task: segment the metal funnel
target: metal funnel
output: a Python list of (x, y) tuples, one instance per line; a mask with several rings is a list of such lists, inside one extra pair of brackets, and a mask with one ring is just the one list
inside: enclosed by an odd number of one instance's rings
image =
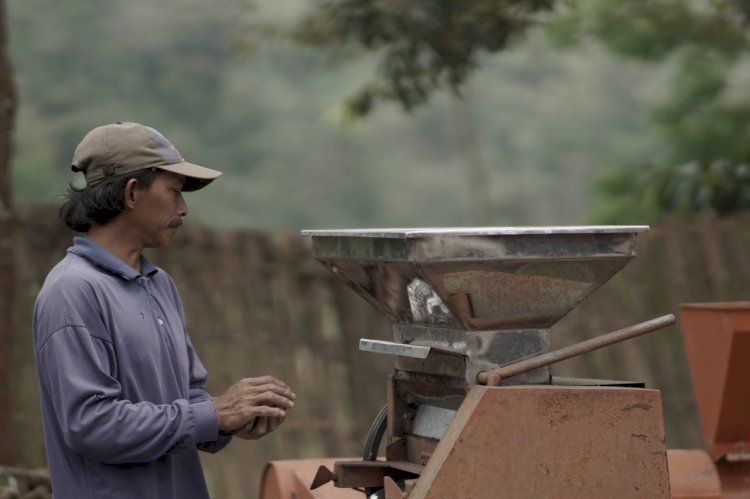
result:
[(583, 226), (575, 227), (426, 228), (422, 229), (304, 230), (302, 235), (311, 237), (314, 256), (338, 277), (396, 324), (444, 325), (465, 330), (545, 329), (550, 327), (617, 272), (636, 255), (636, 234), (649, 230), (648, 226)]

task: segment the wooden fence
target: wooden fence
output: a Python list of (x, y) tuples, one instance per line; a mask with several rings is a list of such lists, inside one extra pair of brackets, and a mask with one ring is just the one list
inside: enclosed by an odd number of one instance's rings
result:
[[(390, 324), (358, 296), (334, 280), (309, 254), (306, 242), (293, 233), (268, 234), (250, 231), (219, 232), (187, 225), (170, 248), (152, 253), (150, 258), (171, 273), (181, 291), (193, 343), (210, 374), (208, 389), (218, 394), (240, 377), (272, 374), (288, 382), (298, 394), (298, 403), (283, 426), (275, 433), (259, 441), (235, 441), (220, 454), (204, 456), (204, 467), (213, 498), (256, 498), (262, 465), (272, 459), (359, 455), (370, 423), (385, 400), (385, 380), (393, 365), (387, 357), (358, 352), (358, 337), (390, 339)], [(553, 346), (561, 346), (667, 313), (677, 313), (680, 302), (750, 299), (750, 214), (727, 219), (699, 218), (671, 221), (639, 237), (639, 256), (552, 329)], [(14, 396), (12, 409), (13, 432), (20, 445), (20, 465), (35, 467), (45, 465), (31, 342), (31, 308), (47, 272), (62, 256), (72, 237), (47, 210), (24, 214), (15, 238), (17, 280), (13, 367)], [(679, 332), (675, 327), (561, 363), (553, 369), (556, 375), (645, 381), (648, 386), (662, 390), (669, 447), (700, 447), (701, 439)]]

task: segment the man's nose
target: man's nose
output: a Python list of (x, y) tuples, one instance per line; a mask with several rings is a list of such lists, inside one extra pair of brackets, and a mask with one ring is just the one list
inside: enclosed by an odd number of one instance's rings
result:
[(188, 208), (186, 203), (182, 195), (180, 195), (178, 206), (178, 216), (183, 217), (187, 216), (188, 212)]

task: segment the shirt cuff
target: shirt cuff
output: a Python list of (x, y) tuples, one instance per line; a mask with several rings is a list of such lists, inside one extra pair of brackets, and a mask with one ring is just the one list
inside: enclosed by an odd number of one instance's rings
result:
[(191, 404), (195, 429), (195, 443), (201, 443), (215, 441), (219, 434), (218, 421), (215, 409), (211, 400), (208, 400)]

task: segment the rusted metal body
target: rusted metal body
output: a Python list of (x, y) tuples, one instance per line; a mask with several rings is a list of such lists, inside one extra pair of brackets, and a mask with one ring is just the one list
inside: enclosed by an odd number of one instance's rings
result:
[[(693, 466), (693, 472), (687, 476), (683, 474), (673, 475), (673, 482), (681, 486), (691, 481), (691, 477), (718, 477), (721, 485), (721, 498), (750, 498), (750, 398), (750, 302), (730, 302), (726, 303), (705, 303), (683, 304), (680, 310), (681, 331), (690, 371), (704, 439), (706, 462)], [(705, 497), (700, 495), (680, 497)]]
[(669, 450), (667, 456), (670, 478), (671, 498), (676, 499), (721, 499), (721, 484), (718, 472), (710, 455), (704, 451), (697, 450)]
[(607, 497), (657, 499), (670, 497), (660, 394), (653, 390), (591, 387), (525, 386), (507, 387), (473, 386), (450, 426), (440, 441), (410, 495), (410, 499), (435, 498), (499, 498), (520, 499), (543, 498), (599, 498)]
[(394, 322), (393, 341), (361, 340), (360, 349), (394, 356), (395, 370), (389, 379), (385, 460), (327, 463), (315, 474), (313, 494), (331, 485), (361, 489), (382, 499), (461, 498), (669, 498), (670, 491), (660, 394), (628, 382), (553, 378), (549, 363), (672, 324), (674, 316), (667, 316), (548, 354), (551, 326), (636, 256), (636, 237), (648, 227), (626, 227), (574, 227), (442, 229), (402, 229), (355, 231), (305, 231), (312, 239), (314, 254), (328, 269)]
[(750, 459), (750, 396), (748, 392), (750, 376), (750, 302), (683, 304), (680, 311), (681, 329), (702, 428), (706, 451), (716, 460), (724, 457), (729, 461), (745, 461)]

